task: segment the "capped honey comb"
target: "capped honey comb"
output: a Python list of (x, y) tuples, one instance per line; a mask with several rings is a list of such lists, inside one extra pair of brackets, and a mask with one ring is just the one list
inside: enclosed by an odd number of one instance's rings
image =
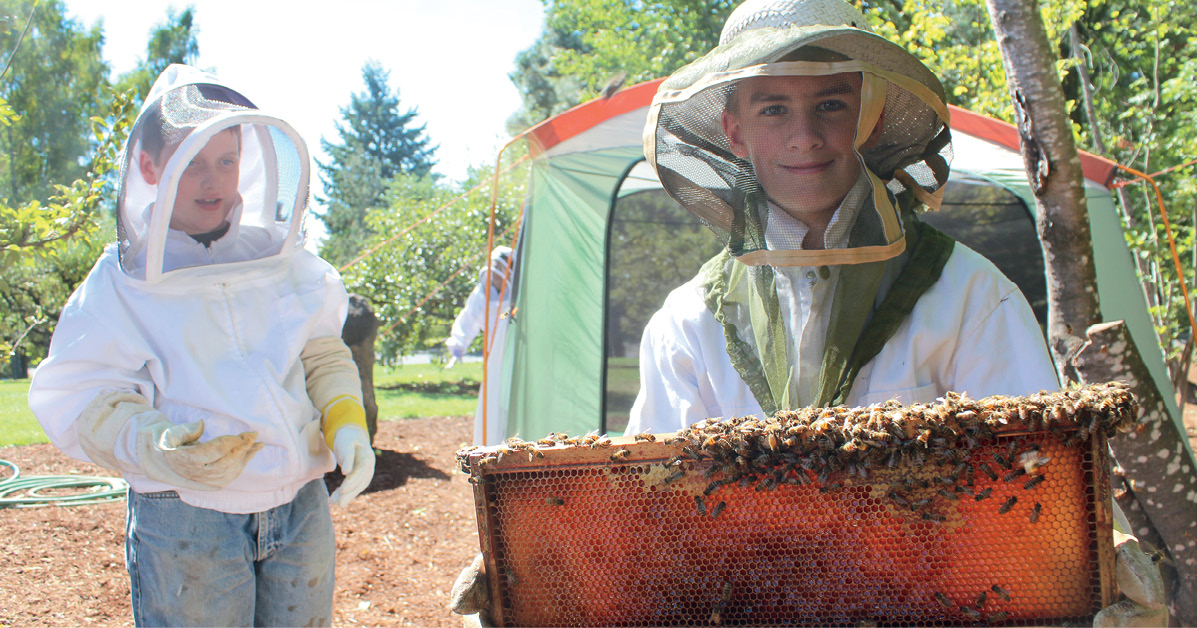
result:
[(614, 438), (555, 434), (534, 443), (511, 438), (500, 447), (463, 449), (457, 458), (474, 485), (481, 544), (492, 595), (491, 618), (499, 625), (540, 626), (817, 625), (1058, 625), (1084, 623), (1113, 599), (1113, 555), (1106, 437), (1133, 424), (1139, 411), (1126, 388), (1114, 383), (1030, 396), (972, 399), (950, 393), (936, 403), (902, 406), (893, 402), (862, 408), (807, 409), (764, 419), (746, 417), (704, 421), (678, 433)]

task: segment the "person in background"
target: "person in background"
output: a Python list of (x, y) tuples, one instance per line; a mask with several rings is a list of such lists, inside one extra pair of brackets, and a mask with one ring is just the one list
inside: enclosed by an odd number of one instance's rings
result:
[[(504, 347), (509, 319), (506, 315), (511, 306), (512, 248), (498, 245), (492, 250), (488, 266), (479, 271), (477, 283), (452, 325), (451, 334), (444, 342), (450, 357), (448, 368), (462, 360), (468, 348), (479, 333), (488, 328), (489, 337), (483, 341), (489, 344), (485, 378), (486, 394), (479, 393), (473, 442), (478, 445), (495, 445), (506, 439), (506, 405), (501, 399)], [(485, 435), (483, 431), (483, 417), (484, 411), (486, 420)], [(487, 292), (489, 288), (489, 309), (487, 309)]]
[(28, 404), (55, 445), (69, 456), (119, 471), (130, 484), (126, 544), (134, 623), (139, 626), (182, 625), (331, 625), (334, 578), (334, 535), (324, 474), (339, 465), (346, 478), (330, 500), (343, 507), (369, 485), (374, 467), (356, 366), (340, 337), (348, 296), (335, 268), (302, 248), (302, 222), (308, 194), (309, 159), (303, 142), (286, 122), (261, 113), (250, 101), (208, 73), (173, 64), (154, 83), (126, 144), (117, 203), (117, 243), (108, 247), (64, 308), (46, 358), (33, 376)]

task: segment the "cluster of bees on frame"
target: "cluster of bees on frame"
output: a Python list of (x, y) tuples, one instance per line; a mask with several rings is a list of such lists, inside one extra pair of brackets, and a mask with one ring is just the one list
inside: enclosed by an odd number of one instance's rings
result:
[[(701, 495), (694, 496), (697, 513), (717, 518), (727, 505), (711, 496), (730, 484), (765, 492), (784, 484), (818, 484), (822, 493), (834, 492), (857, 479), (867, 481), (872, 473), (894, 469), (927, 469), (930, 462), (942, 472), (898, 474), (886, 496), (897, 507), (914, 512), (927, 521), (943, 522), (944, 516), (927, 507), (933, 500), (988, 499), (993, 488), (974, 490), (974, 479), (979, 472), (994, 481), (1019, 482), (1029, 491), (1045, 479), (1036, 471), (1050, 460), (1035, 447), (1014, 437), (992, 454), (993, 465), (972, 454), (980, 447), (992, 445), (999, 432), (1050, 432), (1071, 448), (1101, 432), (1109, 436), (1134, 424), (1139, 410), (1127, 386), (1112, 382), (1024, 396), (994, 396), (976, 399), (950, 392), (933, 404), (902, 405), (894, 401), (863, 407), (808, 408), (780, 412), (770, 418), (745, 417), (703, 420), (664, 439), (663, 443), (682, 447), (680, 453), (667, 461), (666, 484), (675, 482), (697, 467), (709, 482)], [(544, 447), (563, 446), (611, 449), (610, 459), (614, 464), (627, 458), (630, 450), (613, 446), (610, 437), (594, 434), (572, 438), (560, 432), (534, 442), (514, 437), (480, 460), (483, 465), (495, 463), (510, 455), (526, 455), (529, 461), (542, 457)], [(1014, 509), (1019, 499), (1012, 495), (996, 507), (1002, 515)], [(1031, 522), (1037, 521), (1044, 506), (1036, 503), (1026, 511)], [(637, 440), (656, 441), (658, 436), (646, 433), (635, 436)]]
[[(1101, 432), (1110, 435), (1135, 423), (1138, 408), (1127, 386), (1114, 382), (1020, 397), (994, 396), (976, 400), (950, 392), (934, 404), (901, 405), (894, 401), (865, 407), (810, 408), (781, 412), (769, 419), (743, 417), (725, 420), (709, 419), (695, 424), (665, 440), (665, 444), (681, 445), (681, 452), (665, 464), (680, 469), (705, 462), (704, 476), (711, 480), (695, 503), (699, 515), (719, 516), (726, 504), (711, 497), (725, 486), (753, 487), (758, 491), (772, 490), (783, 484), (818, 484), (822, 493), (834, 492), (857, 479), (867, 481), (872, 473), (898, 468), (919, 470), (940, 469), (935, 473), (886, 474), (893, 480), (886, 496), (897, 507), (917, 513), (924, 520), (941, 523), (946, 517), (926, 507), (934, 500), (989, 499), (992, 488), (974, 490), (976, 473), (983, 474), (993, 481), (1020, 482), (1028, 492), (1045, 480), (1037, 471), (1051, 459), (1017, 437), (992, 454), (992, 465), (973, 454), (981, 447), (992, 445), (1000, 432), (1050, 432), (1071, 448)], [(1019, 499), (1012, 494), (996, 508), (1003, 515), (1013, 510)], [(1031, 523), (1037, 521), (1044, 507), (1039, 502), (1027, 510)], [(655, 436), (641, 433), (637, 439), (652, 440)], [(674, 473), (667, 480), (683, 477)]]

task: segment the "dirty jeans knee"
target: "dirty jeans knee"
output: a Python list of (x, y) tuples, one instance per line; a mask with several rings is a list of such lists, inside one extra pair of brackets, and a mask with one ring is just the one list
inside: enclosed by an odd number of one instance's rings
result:
[(230, 626), (329, 625), (331, 621), (334, 540), (326, 490), (322, 481), (317, 479), (303, 488), (292, 502), (261, 513), (231, 514), (184, 505), (173, 491), (143, 494), (129, 491), (126, 549), (134, 619), (136, 626)]
[(326, 486), (321, 478), (306, 485), (291, 502), (261, 514), (259, 541), (263, 558), (257, 564), (257, 600), (255, 622), (256, 626), (330, 626), (334, 585), (334, 564), (335, 542)]

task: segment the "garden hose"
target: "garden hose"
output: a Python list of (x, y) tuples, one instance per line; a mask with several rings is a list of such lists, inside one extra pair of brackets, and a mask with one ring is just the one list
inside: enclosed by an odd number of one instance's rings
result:
[(103, 503), (122, 500), (127, 496), (128, 484), (122, 478), (75, 475), (57, 475), (21, 477), (20, 471), (16, 464), (0, 458), (0, 475), (6, 467), (11, 469), (11, 476), (0, 479), (0, 508), (32, 507), (50, 505), (65, 506)]

